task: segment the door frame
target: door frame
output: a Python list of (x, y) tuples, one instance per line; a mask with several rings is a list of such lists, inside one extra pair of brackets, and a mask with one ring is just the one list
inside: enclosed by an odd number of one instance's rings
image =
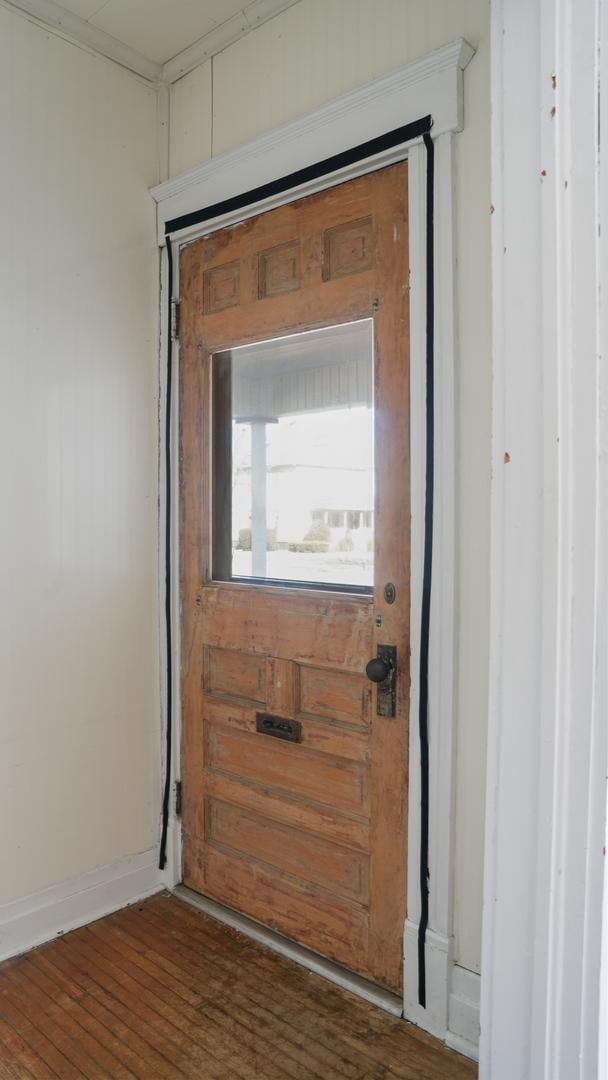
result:
[[(455, 498), (454, 377), (458, 339), (454, 298), (455, 288), (453, 135), (463, 129), (463, 71), (475, 52), (464, 40), (458, 40), (296, 120), (151, 189), (157, 208), (158, 244), (161, 249), (159, 387), (161, 412), (166, 402), (166, 358), (168, 341), (166, 223), (199, 209), (245, 193), (336, 153), (431, 114), (435, 149), (434, 239), (435, 245), (435, 474), (434, 553), (429, 662), (430, 797), (429, 804), (429, 917), (426, 941), (427, 1009), (418, 1005), (417, 945), (419, 909), (420, 809), (420, 750), (417, 721), (424, 526), (426, 308), (425, 269), (426, 151), (421, 138), (405, 142), (291, 189), (248, 203), (245, 209), (221, 213), (206, 222), (172, 232), (173, 298), (179, 298), (179, 246), (242, 220), (402, 160), (408, 159), (410, 277), (411, 480), (411, 659), (409, 784), (407, 874), (407, 917), (404, 928), (404, 1017), (468, 1053), (475, 1051), (458, 1036), (449, 1036), (449, 1007), (454, 963), (452, 950), (454, 793), (454, 645)], [(173, 713), (172, 778), (180, 777), (180, 684), (178, 394), (172, 398), (171, 435), (171, 540)], [(181, 825), (171, 800), (165, 881), (170, 889), (181, 881)], [(165, 561), (163, 521), (166, 509), (165, 483), (160, 469), (159, 530), (159, 597), (164, 597)], [(163, 736), (166, 730), (166, 639), (161, 630), (161, 721)], [(173, 351), (174, 387), (179, 381), (179, 341)], [(159, 425), (159, 463), (165, 459), (164, 429)]]

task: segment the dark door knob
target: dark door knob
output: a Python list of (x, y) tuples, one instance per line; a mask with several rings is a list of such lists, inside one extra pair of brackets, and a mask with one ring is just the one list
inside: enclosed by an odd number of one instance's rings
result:
[(375, 657), (368, 662), (366, 668), (367, 677), (372, 681), (376, 683), (380, 683), (385, 681), (391, 672), (391, 665), (384, 659), (380, 657)]

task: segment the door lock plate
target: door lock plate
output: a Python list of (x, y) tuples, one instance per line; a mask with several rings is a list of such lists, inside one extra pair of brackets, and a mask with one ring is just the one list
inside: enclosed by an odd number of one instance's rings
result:
[(385, 679), (377, 684), (377, 715), (391, 718), (395, 716), (396, 700), (397, 654), (396, 647), (391, 645), (377, 645), (377, 657), (388, 665), (389, 670)]

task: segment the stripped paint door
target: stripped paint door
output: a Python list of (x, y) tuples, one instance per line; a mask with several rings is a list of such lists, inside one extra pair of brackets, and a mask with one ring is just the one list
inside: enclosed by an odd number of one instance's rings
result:
[[(181, 250), (180, 437), (183, 855), (184, 883), (383, 986), (398, 991), (402, 982), (402, 939), (405, 903), (409, 650), (409, 354), (407, 221), (407, 165), (402, 163), (279, 208), (187, 244)], [(376, 687), (365, 675), (367, 663), (383, 645), (396, 646), (395, 694), (390, 696), (391, 675)]]

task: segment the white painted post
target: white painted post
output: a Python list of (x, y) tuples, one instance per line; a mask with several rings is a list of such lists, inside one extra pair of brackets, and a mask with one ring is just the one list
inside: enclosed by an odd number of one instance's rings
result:
[(253, 420), (251, 424), (251, 462), (252, 466), (251, 481), (251, 531), (252, 575), (256, 577), (266, 577), (267, 523), (266, 490), (267, 486), (266, 475), (266, 420)]
[(606, 50), (598, 40), (598, 18), (605, 0), (494, 0), (492, 7), (492, 156), (493, 372), (494, 378), (489, 733), (481, 1006), (480, 1080), (597, 1080), (598, 1046), (602, 1023), (599, 998), (608, 746), (606, 719), (607, 505), (606, 321), (603, 182), (605, 145), (598, 137), (607, 91), (598, 65)]

